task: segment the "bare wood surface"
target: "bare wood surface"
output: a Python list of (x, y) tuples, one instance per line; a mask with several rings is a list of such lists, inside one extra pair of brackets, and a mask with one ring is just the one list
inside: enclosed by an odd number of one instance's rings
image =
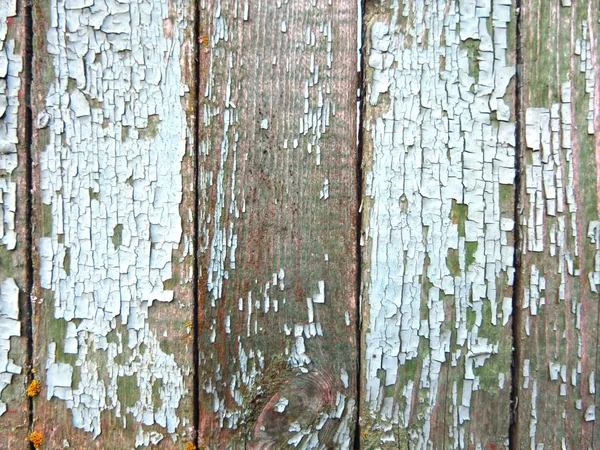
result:
[(513, 76), (515, 72), (515, 28), (511, 1), (487, 1), (367, 1), (365, 16), (365, 99), (363, 129), (364, 212), (363, 216), (362, 353), (360, 433), (361, 448), (502, 448), (507, 445), (510, 414), (514, 205), (515, 143)]
[(43, 389), (35, 402), (34, 431), (42, 433), (45, 448), (183, 448), (193, 437), (193, 216), (194, 212), (193, 167), (194, 122), (192, 113), (195, 91), (193, 53), (194, 8), (191, 2), (153, 0), (132, 2), (77, 0), (35, 2), (34, 9), (34, 214), (35, 302), (34, 306), (35, 368)]
[(595, 3), (582, 0), (555, 2), (527, 0), (521, 6), (522, 90), (522, 164), (523, 169), (521, 218), (522, 242), (522, 289), (518, 291), (522, 318), (519, 328), (518, 437), (524, 448), (596, 448), (600, 443), (600, 428), (595, 424), (598, 386), (598, 290), (600, 282), (600, 230), (599, 221), (600, 138), (598, 62), (599, 11)]
[(356, 214), (356, 90), (357, 82), (356, 41), (357, 7), (355, 1), (208, 1), (201, 4), (200, 92), (199, 237), (200, 447), (215, 448), (352, 448), (356, 413)]
[(27, 371), (27, 288), (28, 281), (26, 259), (28, 246), (26, 219), (27, 210), (26, 167), (27, 158), (25, 116), (26, 101), (24, 97), (26, 78), (25, 68), (26, 32), (24, 1), (7, 0), (0, 9), (0, 441), (9, 448), (25, 448), (28, 437), (28, 402), (26, 393)]

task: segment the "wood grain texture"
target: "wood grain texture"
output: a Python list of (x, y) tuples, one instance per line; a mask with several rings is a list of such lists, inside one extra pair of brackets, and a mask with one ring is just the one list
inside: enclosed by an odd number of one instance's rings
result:
[(73, 448), (78, 449), (183, 448), (193, 437), (193, 296), (194, 142), (194, 4), (183, 1), (141, 0), (127, 1), (56, 0), (34, 3), (34, 232), (35, 297), (34, 312), (35, 367), (43, 388), (35, 403), (34, 430), (43, 434), (45, 448)]
[(522, 162), (523, 172), (522, 193), (522, 289), (518, 292), (522, 318), (519, 328), (519, 383), (518, 436), (524, 448), (597, 448), (600, 444), (600, 428), (596, 423), (598, 379), (598, 291), (600, 280), (599, 220), (600, 138), (598, 63), (599, 12), (596, 4), (583, 0), (552, 2), (525, 0), (521, 6), (522, 90)]
[(428, 449), (457, 448), (505, 448), (508, 444), (510, 409), (512, 333), (511, 326), (514, 241), (515, 158), (514, 89), (515, 58), (513, 9), (510, 1), (407, 0), (367, 2), (365, 16), (365, 90), (363, 154), (364, 188), (362, 294), (362, 354), (360, 430), (361, 448), (395, 448)]
[(357, 59), (356, 43), (357, 5), (355, 1), (207, 0), (201, 6), (201, 114), (199, 168), (199, 237), (200, 423), (200, 448), (352, 448), (356, 412), (356, 217), (356, 113)]
[(0, 441), (5, 448), (26, 448), (28, 438), (28, 402), (26, 393), (27, 373), (27, 297), (28, 279), (26, 264), (28, 249), (26, 218), (27, 211), (26, 164), (27, 159), (25, 118), (26, 114), (25, 88), (27, 80), (25, 70), (26, 32), (24, 2), (13, 0), (4, 1), (0, 10)]
[[(369, 449), (593, 449), (600, 446), (600, 428), (596, 424), (600, 346), (600, 108), (599, 59), (600, 11), (596, 2), (577, 0), (377, 0), (334, 0), (57, 0), (33, 2), (33, 74), (29, 73), (25, 0), (0, 0), (0, 448), (27, 448), (31, 430), (42, 434), (45, 448), (103, 449), (182, 448), (194, 441), (200, 449), (360, 448)], [(33, 404), (33, 425), (30, 430), (26, 380), (34, 374), (43, 387)], [(359, 82), (357, 36), (364, 22), (362, 105), (356, 101)], [(27, 335), (33, 330), (33, 368), (28, 367)], [(27, 112), (29, 87), (32, 91), (32, 118)]]

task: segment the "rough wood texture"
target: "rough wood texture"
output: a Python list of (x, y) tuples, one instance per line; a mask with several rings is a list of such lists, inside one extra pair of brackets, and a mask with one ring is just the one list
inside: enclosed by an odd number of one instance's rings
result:
[(511, 373), (511, 328), (513, 265), (515, 131), (512, 78), (515, 72), (513, 13), (510, 0), (476, 1), (431, 0), (397, 1), (366, 2), (366, 19), (364, 137), (363, 295), (363, 338), (360, 427), (361, 448), (501, 448), (508, 444)]
[(356, 116), (357, 56), (356, 45), (357, 5), (355, 1), (209, 0), (201, 3), (201, 27), (199, 213), (200, 445), (210, 448), (351, 448), (356, 412), (356, 214)]
[(34, 306), (35, 368), (44, 389), (36, 399), (34, 430), (43, 434), (45, 448), (183, 448), (193, 433), (193, 219), (193, 146), (195, 133), (192, 114), (194, 85), (193, 54), (194, 12), (190, 2), (179, 0), (134, 0), (130, 1), (55, 0), (35, 3), (34, 120), (34, 148), (35, 302)]
[[(594, 0), (53, 0), (33, 1), (33, 31), (25, 0), (0, 0), (0, 448), (27, 449), (29, 432), (40, 432), (46, 449), (181, 449), (194, 442), (201, 449), (355, 448), (374, 449), (593, 449), (600, 446), (600, 427), (595, 426), (600, 356), (600, 155), (599, 8)], [(359, 81), (357, 44), (364, 47), (362, 105), (356, 103)], [(31, 404), (26, 396), (27, 378), (40, 380), (42, 391)], [(33, 38), (33, 68), (27, 46)]]
[(518, 292), (522, 318), (519, 329), (518, 437), (524, 448), (597, 448), (600, 444), (600, 426), (595, 426), (598, 384), (598, 291), (600, 283), (600, 225), (599, 221), (600, 137), (598, 63), (599, 12), (597, 3), (581, 0), (548, 2), (541, 0), (522, 1), (521, 35), (523, 67), (522, 86), (522, 158), (523, 176), (521, 198), (522, 261), (522, 289)]
[(25, 86), (25, 25), (24, 2), (13, 0), (0, 1), (0, 441), (5, 448), (25, 448), (28, 428), (28, 403), (26, 394), (27, 334), (27, 286), (28, 282), (26, 262), (27, 249), (26, 204), (26, 139), (24, 90)]

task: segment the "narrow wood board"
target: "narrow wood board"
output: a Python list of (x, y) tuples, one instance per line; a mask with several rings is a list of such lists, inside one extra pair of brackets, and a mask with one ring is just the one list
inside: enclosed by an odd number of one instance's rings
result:
[(183, 0), (131, 2), (76, 0), (53, 0), (34, 4), (34, 188), (35, 276), (34, 333), (35, 369), (43, 388), (35, 403), (34, 430), (43, 434), (45, 448), (182, 448), (193, 439), (193, 346), (194, 284), (193, 276), (194, 164), (194, 4)]
[(352, 448), (357, 410), (356, 400), (357, 340), (356, 326), (357, 262), (356, 241), (357, 203), (356, 161), (357, 3), (351, 0), (330, 1), (208, 0), (201, 5), (199, 184), (199, 364), (200, 448)]
[(418, 449), (471, 448), (497, 449), (507, 447), (510, 416), (512, 334), (512, 286), (514, 275), (515, 128), (514, 119), (515, 25), (511, 1), (478, 2), (474, 0), (392, 1), (366, 2), (365, 21), (365, 86), (363, 116), (363, 219), (362, 316), (360, 448)]
[(28, 249), (26, 170), (27, 153), (25, 84), (27, 80), (26, 69), (26, 30), (24, 2), (15, 0), (4, 1), (0, 15), (0, 413), (0, 441), (5, 448), (27, 448), (29, 415), (26, 391), (28, 358), (27, 351), (28, 319), (27, 315), (28, 289), (27, 257)]
[(598, 37), (600, 33), (598, 4), (584, 0), (548, 2), (541, 0), (526, 0), (521, 3), (522, 101), (521, 127), (522, 157), (522, 287), (518, 292), (522, 318), (518, 327), (519, 370), (517, 436), (524, 448), (597, 448), (600, 444), (600, 428), (596, 423), (598, 380), (598, 338), (600, 263), (599, 182), (600, 174), (600, 98)]

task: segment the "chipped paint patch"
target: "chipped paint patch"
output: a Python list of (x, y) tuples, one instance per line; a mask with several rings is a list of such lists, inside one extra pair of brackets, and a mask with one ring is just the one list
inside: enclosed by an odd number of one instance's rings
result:
[(3, 246), (8, 250), (14, 250), (16, 246), (15, 220), (17, 195), (16, 183), (12, 175), (18, 164), (17, 153), (19, 118), (18, 114), (19, 106), (19, 91), (21, 87), (21, 81), (20, 74), (23, 69), (23, 63), (21, 55), (15, 53), (15, 39), (7, 39), (8, 27), (8, 19), (16, 15), (16, 0), (10, 0), (3, 3), (0, 13), (0, 238)]
[[(157, 444), (168, 432), (176, 440), (179, 426), (187, 421), (177, 412), (186, 389), (184, 379), (189, 369), (181, 366), (172, 354), (160, 347), (166, 336), (157, 336), (149, 323), (153, 302), (173, 302), (174, 292), (166, 287), (173, 278), (173, 257), (182, 239), (182, 219), (179, 211), (183, 196), (182, 163), (189, 134), (183, 103), (188, 88), (183, 84), (181, 62), (185, 20), (172, 16), (173, 10), (183, 11), (183, 1), (149, 0), (92, 2), (85, 0), (53, 0), (50, 5), (50, 25), (46, 38), (54, 72), (45, 99), (45, 110), (38, 117), (38, 125), (48, 126), (48, 144), (40, 156), (42, 200), (51, 213), (49, 232), (39, 240), (41, 286), (53, 293), (54, 319), (49, 325), (46, 370), (47, 398), (60, 398), (73, 413), (73, 425), (97, 436), (103, 432), (101, 414), (110, 410), (126, 424), (128, 415), (141, 426), (135, 439), (135, 446)], [(134, 399), (120, 398), (119, 385), (132, 378), (139, 395)], [(146, 428), (155, 424), (165, 429), (163, 433)]]
[(523, 266), (522, 289), (518, 294), (522, 310), (519, 331), (522, 337), (520, 353), (522, 370), (518, 381), (520, 443), (528, 448), (593, 448), (599, 428), (594, 424), (597, 384), (596, 376), (598, 360), (598, 307), (595, 280), (597, 252), (598, 190), (598, 161), (595, 157), (598, 139), (598, 114), (597, 69), (594, 32), (598, 22), (597, 10), (584, 0), (546, 5), (539, 11), (526, 7), (521, 17), (523, 29), (528, 31), (522, 34), (523, 76), (524, 127), (522, 212), (521, 216)]
[[(344, 326), (344, 310), (349, 310), (353, 295), (345, 285), (351, 258), (345, 258), (354, 236), (350, 236), (355, 223), (347, 224), (353, 186), (353, 141), (344, 141), (344, 133), (353, 125), (354, 115), (348, 116), (348, 105), (353, 105), (354, 67), (348, 70), (342, 57), (355, 47), (342, 39), (345, 33), (353, 33), (355, 3), (269, 1), (227, 2), (217, 0), (201, 3), (202, 27), (210, 33), (208, 48), (203, 56), (199, 180), (199, 254), (203, 254), (201, 274), (200, 363), (201, 412), (200, 433), (206, 437), (206, 444), (218, 447), (221, 442), (242, 440), (247, 448), (278, 447), (319, 448), (334, 442), (342, 448), (350, 446), (355, 411), (353, 362), (323, 354), (335, 344), (350, 350), (354, 344), (351, 328)], [(283, 377), (269, 372), (273, 366), (282, 365)], [(345, 102), (336, 125), (336, 102)], [(338, 261), (327, 271), (328, 256)], [(329, 237), (342, 229), (333, 245)], [(344, 308), (337, 319), (336, 308), (344, 302)], [(349, 311), (347, 322), (355, 320)], [(284, 409), (280, 397), (288, 401)], [(343, 367), (347, 377), (339, 376)]]
[[(368, 55), (366, 128), (373, 145), (373, 163), (365, 178), (367, 259), (370, 270), (367, 279), (365, 350), (363, 356), (366, 378), (364, 386), (368, 412), (376, 427), (407, 426), (412, 449), (424, 449), (447, 439), (456, 448), (483, 445), (478, 435), (465, 436), (470, 428), (472, 395), (478, 390), (498, 389), (498, 372), (492, 381), (485, 380), (485, 366), (510, 353), (502, 327), (507, 324), (511, 310), (505, 288), (513, 283), (512, 217), (501, 211), (514, 200), (501, 198), (502, 185), (514, 190), (515, 130), (510, 107), (503, 99), (516, 69), (507, 64), (507, 30), (511, 15), (511, 2), (496, 0), (490, 2), (433, 0), (409, 2), (383, 2), (382, 9), (390, 17), (389, 21), (373, 20), (370, 29), (370, 47)], [(446, 437), (431, 435), (435, 410), (446, 417)], [(449, 379), (447, 407), (441, 406), (440, 391), (450, 366), (455, 374)], [(394, 442), (393, 432), (382, 436)], [(508, 374), (510, 363), (505, 360), (504, 369)]]
[[(22, 56), (15, 52), (15, 40), (8, 38), (9, 18), (16, 17), (16, 0), (3, 1), (0, 11), (0, 232), (1, 246), (10, 252), (16, 248), (17, 238), (15, 223), (17, 204), (17, 187), (14, 172), (18, 165), (17, 151), (19, 120), (19, 91), (21, 87), (20, 75), (23, 69)], [(11, 383), (13, 374), (20, 374), (22, 370), (9, 356), (11, 348), (10, 337), (20, 336), (21, 326), (19, 321), (18, 286), (13, 278), (5, 278), (0, 285), (0, 394)], [(0, 417), (7, 411), (7, 404), (0, 401)]]
[[(587, 257), (580, 254), (581, 237), (578, 224), (590, 214), (581, 202), (585, 198), (576, 192), (577, 178), (583, 176), (585, 169), (578, 172), (577, 155), (586, 144), (577, 136), (576, 116), (579, 105), (574, 105), (573, 81), (564, 81), (559, 86), (559, 101), (549, 107), (528, 107), (525, 116), (525, 182), (526, 208), (521, 222), (525, 230), (522, 251), (527, 258), (527, 281), (522, 293), (522, 306), (525, 312), (523, 326), (525, 337), (538, 339), (540, 318), (554, 322), (553, 329), (543, 331), (546, 349), (537, 354), (527, 348), (528, 359), (524, 362), (521, 388), (524, 396), (530, 400), (530, 404), (523, 407), (531, 413), (528, 434), (531, 447), (549, 445), (552, 438), (543, 430), (538, 430), (538, 424), (544, 426), (550, 416), (558, 431), (572, 428), (569, 409), (582, 410), (584, 422), (595, 421), (595, 405), (589, 403), (593, 398), (593, 392), (585, 392), (586, 384), (595, 391), (594, 366), (586, 366), (584, 352), (586, 325), (583, 316), (585, 299), (584, 286), (577, 281), (584, 276), (581, 264)], [(580, 57), (579, 69), (585, 76), (585, 89), (580, 93), (588, 97), (587, 118), (587, 133), (594, 135), (594, 69), (585, 62), (591, 60), (587, 23), (583, 22), (580, 29), (583, 38), (576, 41), (574, 53)], [(559, 349), (552, 350), (555, 333), (560, 341), (566, 340), (577, 342), (577, 347), (568, 352), (563, 351), (570, 345), (562, 341)], [(597, 221), (589, 221), (588, 236), (597, 249)], [(597, 293), (595, 269), (591, 266), (588, 275), (590, 292)], [(539, 389), (547, 389), (551, 386), (556, 386), (552, 399), (540, 398)], [(545, 409), (542, 418), (538, 417), (540, 404)], [(574, 405), (569, 398), (575, 398)]]
[[(0, 284), (0, 394), (10, 384), (13, 374), (21, 374), (22, 368), (16, 365), (13, 360), (9, 357), (10, 347), (10, 338), (14, 336), (20, 336), (21, 325), (19, 321), (19, 307), (18, 303), (19, 291), (15, 282), (12, 278), (8, 278)], [(0, 417), (7, 409), (6, 403), (0, 401)]]

